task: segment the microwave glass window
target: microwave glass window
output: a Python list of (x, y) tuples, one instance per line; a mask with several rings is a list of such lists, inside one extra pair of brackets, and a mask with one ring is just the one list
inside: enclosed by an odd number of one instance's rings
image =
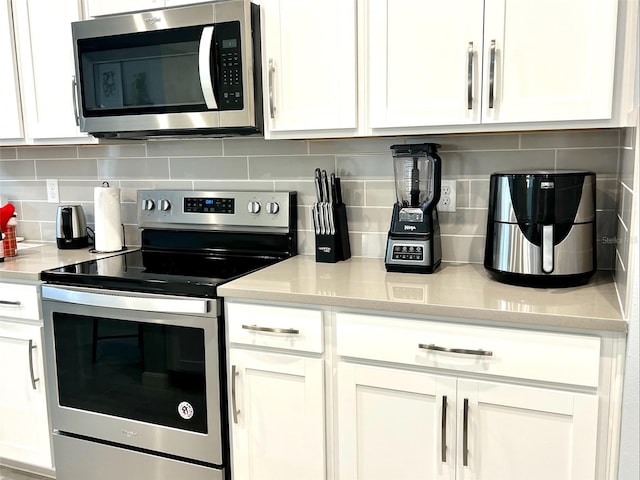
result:
[(60, 405), (170, 427), (207, 434), (207, 421), (204, 348), (205, 344), (204, 331), (197, 328), (128, 321), (63, 313), (53, 313), (53, 320), (59, 401)]
[[(200, 43), (205, 25), (77, 40), (79, 60), (82, 110), (85, 117), (112, 115), (125, 115), (208, 111), (211, 107), (206, 104), (200, 77)], [(239, 22), (226, 22), (215, 25), (209, 60), (213, 93), (219, 110), (235, 110), (244, 108), (243, 90), (241, 80), (242, 67)]]

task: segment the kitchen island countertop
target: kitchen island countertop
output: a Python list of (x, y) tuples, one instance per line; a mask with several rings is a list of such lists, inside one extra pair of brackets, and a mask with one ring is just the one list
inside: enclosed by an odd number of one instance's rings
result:
[(387, 273), (382, 259), (354, 258), (334, 264), (315, 262), (315, 256), (299, 255), (220, 286), (219, 294), (224, 297), (361, 309), (400, 314), (423, 315), (504, 323), (574, 329), (622, 332), (627, 332), (627, 322), (622, 318), (612, 272), (598, 271), (586, 285), (567, 288), (536, 288), (508, 285), (494, 280), (482, 265), (443, 263), (434, 274)]

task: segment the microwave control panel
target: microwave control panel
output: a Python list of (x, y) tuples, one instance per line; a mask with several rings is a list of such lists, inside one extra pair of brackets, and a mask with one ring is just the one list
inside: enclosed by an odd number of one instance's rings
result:
[(220, 75), (219, 82), (219, 103), (222, 110), (242, 110), (244, 107), (244, 101), (242, 75), (242, 57), (240, 33), (240, 23), (236, 21), (216, 24), (216, 48), (218, 52), (219, 69)]

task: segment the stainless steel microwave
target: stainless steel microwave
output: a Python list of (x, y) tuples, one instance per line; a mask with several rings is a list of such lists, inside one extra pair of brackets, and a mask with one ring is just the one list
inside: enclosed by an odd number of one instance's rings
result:
[(205, 4), (105, 17), (72, 23), (76, 76), (74, 82), (77, 120), (81, 130), (97, 137), (144, 138), (162, 135), (234, 135), (258, 133), (262, 130), (263, 120), (262, 113), (260, 35), (259, 7), (248, 0), (224, 0)]

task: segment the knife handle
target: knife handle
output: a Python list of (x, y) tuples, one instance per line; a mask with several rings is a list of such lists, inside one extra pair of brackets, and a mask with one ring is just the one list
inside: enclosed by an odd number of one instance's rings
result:
[(341, 180), (339, 177), (335, 177), (335, 188), (334, 186), (335, 192), (335, 203), (340, 204), (344, 203), (343, 202), (342, 197), (341, 184)]

